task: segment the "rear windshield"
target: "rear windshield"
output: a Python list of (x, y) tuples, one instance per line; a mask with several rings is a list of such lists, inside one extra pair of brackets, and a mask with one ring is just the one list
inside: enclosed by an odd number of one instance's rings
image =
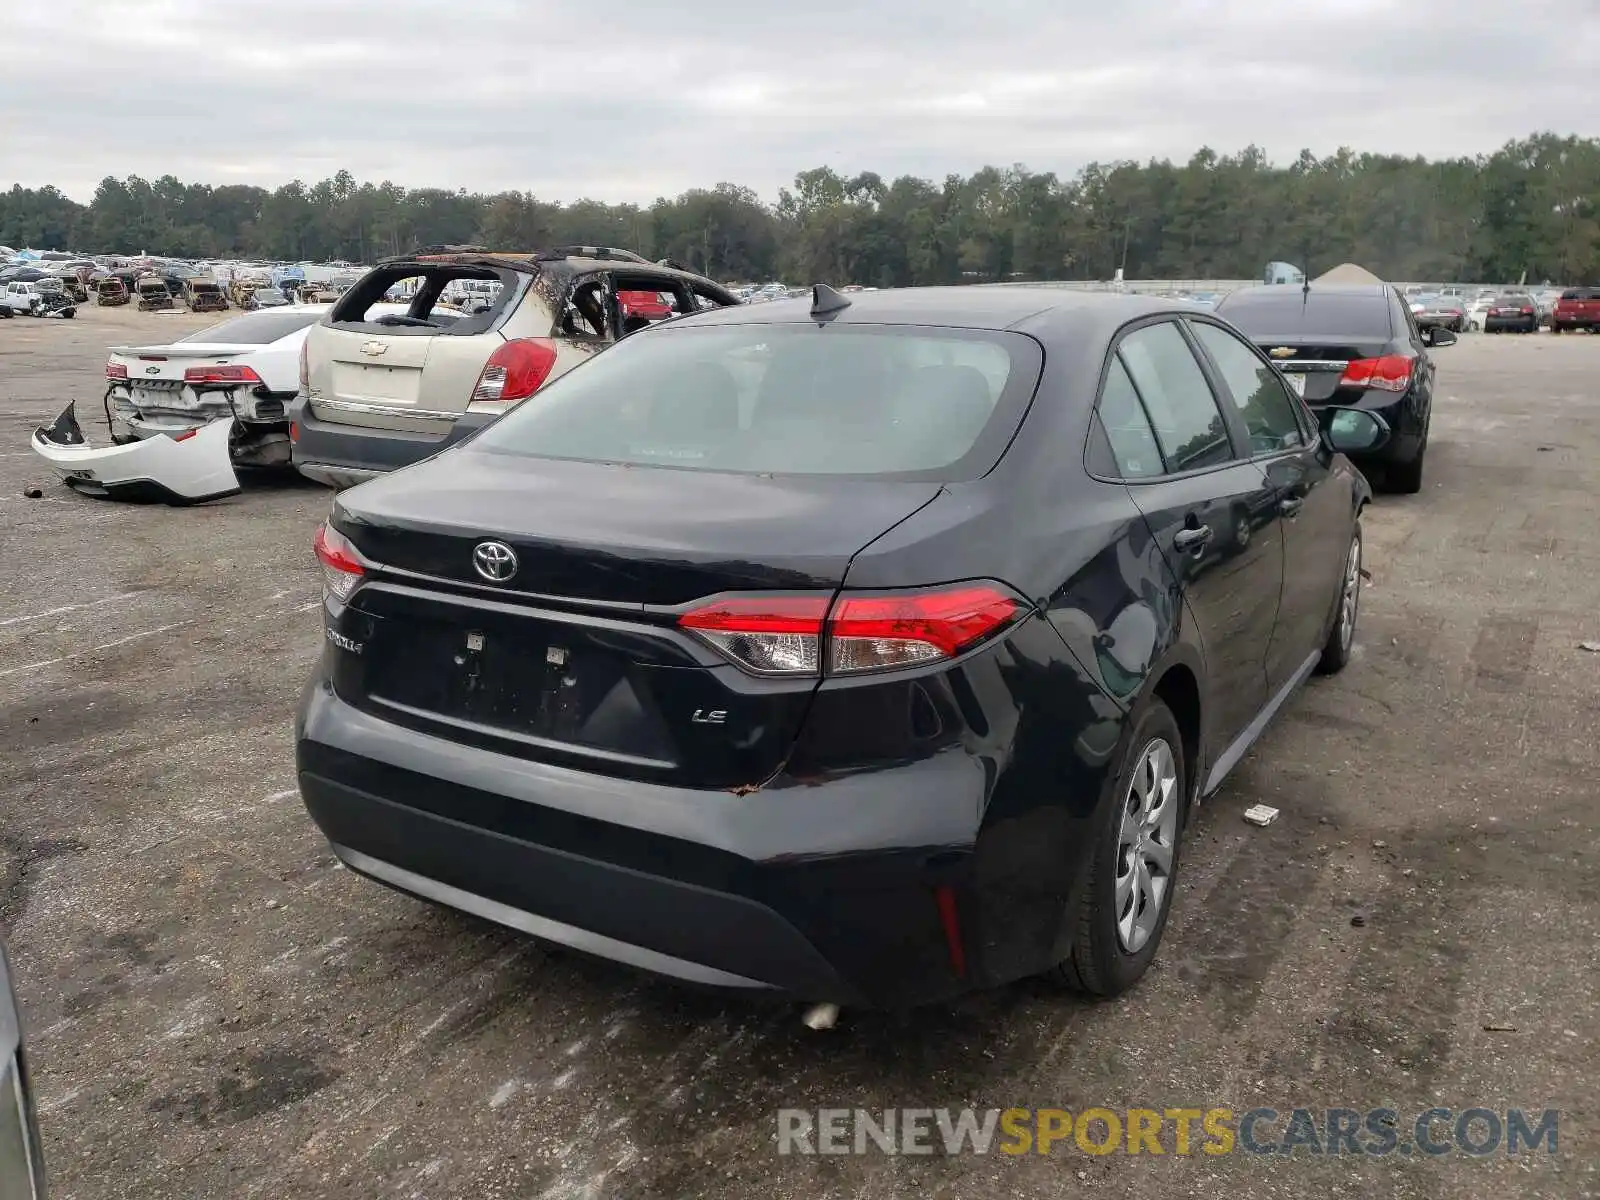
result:
[(262, 345), (270, 343), (317, 322), (324, 314), (320, 312), (280, 313), (255, 313), (239, 316), (197, 332), (179, 340), (183, 342), (214, 344)]
[(800, 326), (756, 324), (661, 328), (625, 339), (517, 407), (473, 441), (474, 449), (523, 455), (728, 472), (794, 475), (851, 475), (974, 479), (992, 468), (1014, 433), (1038, 378), (1043, 357), (1036, 343), (1020, 334), (903, 326)]
[(1388, 340), (1392, 335), (1389, 296), (1384, 294), (1353, 295), (1312, 291), (1307, 293), (1295, 288), (1286, 288), (1280, 293), (1235, 293), (1220, 302), (1217, 312), (1251, 338), (1290, 337), (1297, 334), (1344, 337), (1354, 340)]
[(1600, 289), (1570, 289), (1561, 294), (1560, 299), (1567, 301), (1587, 301), (1600, 299)]
[(1535, 305), (1532, 296), (1518, 295), (1505, 295), (1498, 298), (1495, 302), (1495, 306), (1508, 307), (1531, 307)]

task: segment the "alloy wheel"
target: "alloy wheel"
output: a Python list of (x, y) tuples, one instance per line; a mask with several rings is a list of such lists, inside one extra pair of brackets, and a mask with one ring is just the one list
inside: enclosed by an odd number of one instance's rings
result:
[(1175, 859), (1180, 802), (1176, 762), (1171, 746), (1164, 738), (1155, 738), (1143, 748), (1124, 797), (1120, 829), (1115, 886), (1117, 933), (1123, 951), (1136, 955), (1156, 932), (1170, 895)]
[(1339, 634), (1341, 647), (1348, 652), (1352, 643), (1359, 605), (1361, 574), (1361, 541), (1358, 536), (1352, 540), (1340, 600)]

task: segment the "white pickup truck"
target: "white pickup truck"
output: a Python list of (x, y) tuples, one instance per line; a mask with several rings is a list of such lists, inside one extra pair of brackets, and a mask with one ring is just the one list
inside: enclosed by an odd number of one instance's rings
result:
[(0, 288), (0, 315), (7, 317), (15, 315), (35, 315), (44, 307), (44, 297), (32, 282), (10, 281)]

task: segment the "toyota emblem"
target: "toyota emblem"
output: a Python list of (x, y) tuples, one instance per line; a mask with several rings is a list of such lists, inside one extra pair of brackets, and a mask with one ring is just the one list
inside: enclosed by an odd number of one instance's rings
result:
[(485, 541), (477, 545), (473, 552), (473, 564), (479, 575), (490, 582), (503, 583), (511, 579), (518, 569), (518, 558), (511, 547), (499, 541)]

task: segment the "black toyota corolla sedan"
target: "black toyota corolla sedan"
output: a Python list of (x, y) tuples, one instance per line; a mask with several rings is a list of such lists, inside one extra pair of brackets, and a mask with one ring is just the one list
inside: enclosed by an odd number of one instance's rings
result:
[(340, 494), (315, 546), (325, 574), (325, 650), (296, 720), (299, 783), (309, 811), (346, 865), (381, 882), (562, 944), (684, 980), (846, 1004), (907, 1005), (1045, 972), (1090, 994), (1130, 987), (1152, 961), (1170, 908), (1186, 822), (1310, 673), (1346, 664), (1358, 611), (1364, 481), (1339, 451), (1371, 449), (1388, 434), (1379, 417), (1325, 409), (1320, 427), (1264, 357), (1225, 323), (1178, 301), (1007, 288), (924, 289), (840, 295), (819, 287), (810, 298), (687, 316), (626, 338), (449, 452)]
[(1388, 490), (1410, 494), (1421, 490), (1430, 423), (1435, 369), (1428, 350), (1456, 344), (1456, 333), (1436, 322), (1424, 328), (1393, 286), (1382, 284), (1314, 285), (1307, 287), (1272, 285), (1243, 288), (1226, 296), (1215, 310), (1272, 358), (1296, 392), (1316, 412), (1325, 406), (1347, 406), (1375, 413), (1389, 426), (1392, 435), (1378, 450), (1352, 454), (1358, 466), (1373, 471)]

